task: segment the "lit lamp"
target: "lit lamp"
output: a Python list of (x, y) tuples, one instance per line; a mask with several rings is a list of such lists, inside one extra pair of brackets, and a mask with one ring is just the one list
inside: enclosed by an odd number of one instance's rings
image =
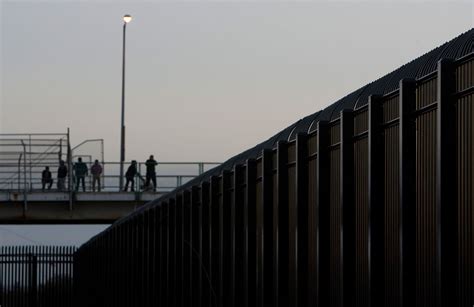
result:
[(125, 23), (129, 23), (132, 19), (132, 16), (128, 14), (127, 14), (123, 16), (123, 19)]
[(125, 62), (126, 30), (126, 26), (132, 19), (131, 15), (127, 14), (123, 16), (124, 25), (123, 23), (123, 46), (122, 69), (122, 100), (121, 123), (121, 137), (120, 160), (120, 176), (119, 180), (120, 184), (119, 183), (121, 192), (123, 189), (124, 164), (125, 158), (125, 116)]

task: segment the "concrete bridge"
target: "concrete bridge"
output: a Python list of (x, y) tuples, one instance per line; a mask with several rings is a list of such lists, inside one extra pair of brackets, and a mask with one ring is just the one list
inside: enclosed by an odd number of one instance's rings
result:
[(158, 198), (165, 193), (161, 192), (78, 192), (71, 193), (67, 192), (43, 192), (35, 191), (26, 193), (5, 191), (0, 193), (0, 224), (110, 224), (122, 217), (127, 215), (147, 202)]
[[(136, 167), (137, 172), (131, 187), (135, 192), (124, 192), (120, 183), (119, 162), (104, 161), (104, 141), (100, 139), (85, 140), (74, 147), (71, 146), (69, 130), (65, 133), (0, 134), (0, 224), (16, 224), (20, 223), (33, 224), (45, 223), (50, 224), (86, 224), (111, 223), (133, 211), (149, 201), (156, 199), (220, 164), (216, 162), (168, 162), (158, 161), (156, 168), (156, 181), (147, 185), (144, 176), (146, 172), (146, 163), (137, 160)], [(80, 157), (90, 171), (96, 159), (102, 167), (100, 178), (101, 193), (95, 190), (91, 174), (86, 174), (83, 187), (77, 192), (74, 166)], [(62, 160), (68, 171), (62, 189), (59, 191), (57, 171)], [(42, 183), (42, 174), (47, 166), (51, 172), (53, 182), (50, 187)], [(127, 161), (126, 168), (131, 163)]]

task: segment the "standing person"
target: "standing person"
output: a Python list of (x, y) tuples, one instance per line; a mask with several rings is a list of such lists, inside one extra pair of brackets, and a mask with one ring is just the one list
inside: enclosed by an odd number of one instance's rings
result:
[(61, 160), (58, 169), (57, 175), (58, 181), (57, 185), (59, 190), (64, 190), (65, 188), (65, 183), (68, 172), (68, 170), (63, 160)]
[(132, 192), (135, 191), (134, 188), (134, 179), (137, 173), (137, 165), (136, 167), (137, 162), (134, 160), (132, 160), (131, 164), (127, 170), (126, 174), (125, 175), (126, 179), (126, 183), (124, 189), (124, 191), (127, 191), (129, 183), (131, 183), (131, 190)]
[(152, 155), (151, 154), (149, 158), (146, 162), (146, 180), (145, 187), (149, 189), (150, 179), (153, 183), (153, 191), (157, 192), (156, 191), (157, 184), (156, 183), (156, 171), (155, 169), (157, 164), (158, 164), (156, 160), (154, 160), (154, 156)]
[(76, 181), (76, 186), (75, 190), (78, 191), (81, 180), (82, 182), (82, 186), (84, 193), (85, 191), (85, 176), (89, 175), (88, 174), (88, 169), (86, 164), (82, 162), (82, 158), (80, 156), (78, 159), (78, 163), (77, 161), (74, 166)]
[(101, 192), (101, 185), (100, 178), (102, 174), (103, 170), (101, 165), (100, 165), (98, 160), (95, 160), (95, 161), (91, 168), (91, 173), (93, 177), (92, 185), (92, 189), (95, 193), (95, 187), (97, 181), (98, 187), (98, 192)]
[(46, 166), (42, 173), (42, 191), (44, 191), (46, 183), (47, 184), (49, 184), (48, 189), (49, 190), (50, 190), (53, 183), (52, 175), (50, 171), (48, 166)]

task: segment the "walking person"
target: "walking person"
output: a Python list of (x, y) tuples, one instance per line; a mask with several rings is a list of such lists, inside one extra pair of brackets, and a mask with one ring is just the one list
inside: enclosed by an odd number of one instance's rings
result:
[(156, 192), (157, 185), (156, 182), (156, 171), (157, 161), (155, 160), (153, 155), (150, 155), (149, 159), (145, 162), (146, 168), (146, 177), (145, 188), (149, 189), (150, 181), (154, 182), (153, 183), (153, 191)]
[(134, 190), (135, 192), (134, 179), (137, 174), (137, 162), (134, 160), (132, 160), (131, 164), (127, 170), (126, 175), (125, 173), (126, 183), (124, 189), (125, 192), (126, 190), (127, 192), (129, 183), (131, 184), (131, 189), (132, 193)]
[(75, 163), (74, 168), (75, 172), (76, 184), (75, 190), (78, 191), (80, 183), (81, 182), (82, 182), (82, 186), (84, 193), (86, 189), (85, 186), (85, 178), (88, 174), (88, 170), (87, 166), (83, 161), (82, 163), (82, 158), (79, 157), (78, 160), (79, 161)]
[(48, 189), (49, 190), (50, 190), (53, 184), (52, 174), (51, 173), (48, 166), (46, 166), (42, 173), (42, 191), (46, 190), (45, 189), (46, 184), (49, 184)]
[(57, 185), (59, 190), (65, 190), (65, 183), (68, 172), (68, 170), (63, 160), (61, 160), (58, 168), (57, 175), (58, 180)]
[(96, 182), (97, 182), (98, 188), (98, 192), (101, 192), (101, 184), (100, 180), (103, 170), (101, 165), (100, 165), (98, 160), (95, 160), (95, 161), (91, 168), (91, 173), (93, 177), (92, 184), (92, 189), (94, 193), (95, 191)]

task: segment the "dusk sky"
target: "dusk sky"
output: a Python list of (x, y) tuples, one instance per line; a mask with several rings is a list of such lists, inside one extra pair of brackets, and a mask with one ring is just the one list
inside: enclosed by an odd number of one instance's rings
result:
[[(474, 23), (474, 6), (472, 1), (382, 1), (249, 1), (94, 1), (1, 1), (1, 60), (0, 133), (39, 132), (64, 132), (70, 127), (73, 146), (86, 139), (104, 138), (106, 160), (118, 161), (120, 120), (122, 17), (126, 12), (134, 17), (127, 29), (127, 75), (126, 100), (127, 160), (142, 160), (152, 153), (161, 161), (222, 161), (266, 139), (300, 118), (319, 110), (352, 91), (384, 75), (473, 27)], [(51, 227), (17, 228), (13, 230), (40, 242), (51, 242)], [(92, 234), (76, 230), (77, 236), (55, 238), (59, 242), (77, 242)], [(11, 233), (0, 229), (0, 242), (21, 241)]]
[(2, 53), (2, 85), (0, 130), (4, 133), (25, 132), (65, 132), (68, 126), (71, 130), (73, 145), (90, 138), (105, 138), (106, 160), (118, 161), (120, 119), (122, 16), (127, 12), (134, 17), (127, 29), (127, 77), (126, 100), (127, 160), (142, 160), (151, 152), (161, 161), (222, 161), (269, 137), (300, 118), (319, 110), (352, 91), (406, 63), (472, 27), (473, 23), (472, 1), (450, 3), (434, 2), (412, 3), (268, 1), (132, 1), (120, 3), (105, 1), (2, 1), (1, 33)]

